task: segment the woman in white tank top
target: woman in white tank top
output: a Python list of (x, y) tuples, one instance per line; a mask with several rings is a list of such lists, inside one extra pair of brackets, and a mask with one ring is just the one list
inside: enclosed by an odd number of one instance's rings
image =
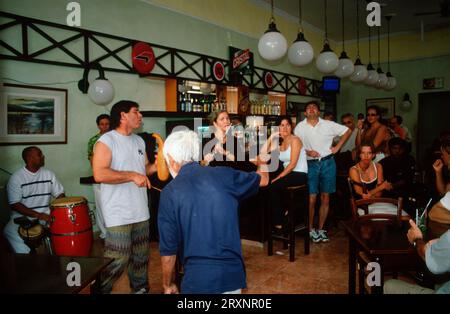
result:
[[(285, 213), (282, 208), (282, 202), (283, 191), (286, 187), (306, 184), (307, 180), (307, 169), (306, 152), (300, 139), (292, 133), (293, 129), (291, 118), (288, 116), (283, 116), (278, 120), (279, 132), (273, 133), (261, 149), (261, 154), (267, 154), (272, 152), (271, 156), (274, 157), (276, 150), (279, 150), (279, 159), (283, 164), (283, 170), (271, 180), (270, 189), (270, 199), (271, 207), (274, 219), (274, 225), (275, 229), (281, 229)], [(275, 140), (280, 139), (279, 142)]]

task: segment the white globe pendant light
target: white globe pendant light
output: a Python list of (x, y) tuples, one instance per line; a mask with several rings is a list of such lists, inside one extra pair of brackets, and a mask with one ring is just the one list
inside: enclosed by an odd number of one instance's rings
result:
[(298, 66), (304, 66), (310, 63), (313, 59), (314, 55), (314, 51), (312, 46), (306, 40), (303, 33), (299, 31), (297, 38), (290, 47), (288, 51), (288, 58), (291, 64)]
[(388, 23), (387, 22), (388, 26), (388, 72), (386, 73), (387, 79), (387, 83), (384, 89), (388, 91), (395, 89), (397, 82), (396, 78), (391, 74), (390, 69), (390, 22), (394, 14), (389, 14), (391, 15), (386, 15), (385, 17)]
[(411, 110), (412, 106), (412, 101), (411, 103), (410, 97), (408, 93), (405, 93), (403, 99), (403, 100), (400, 104), (400, 108), (401, 110), (406, 112)]
[(330, 74), (334, 72), (337, 68), (339, 64), (339, 60), (337, 56), (330, 47), (328, 42), (327, 21), (327, 0), (324, 0), (324, 9), (325, 31), (325, 36), (323, 49), (319, 55), (316, 60), (316, 66), (320, 72), (326, 74)]
[(377, 70), (378, 75), (378, 79), (376, 85), (376, 87), (380, 89), (384, 89), (386, 86), (388, 82), (388, 79), (386, 74), (382, 71), (381, 67), (378, 67)]
[[(95, 63), (92, 67), (88, 67), (84, 69), (83, 77), (78, 83), (78, 87), (82, 93), (86, 94), (86, 92), (93, 103), (103, 106), (109, 104), (113, 100), (115, 92), (114, 93), (114, 88), (110, 81), (105, 78), (104, 70), (99, 63)], [(91, 68), (97, 69), (99, 72), (99, 77), (90, 84), (89, 85), (88, 79), (88, 75)]]
[(380, 63), (380, 28), (382, 27), (378, 27), (378, 66), (377, 71), (378, 75), (378, 79), (375, 85), (376, 88), (380, 89), (384, 89), (387, 84), (388, 80), (388, 79), (385, 73), (382, 71)]
[(367, 70), (368, 74), (364, 82), (365, 85), (370, 86), (375, 86), (378, 80), (378, 74), (371, 63), (371, 29), (370, 26), (368, 30), (369, 40), (368, 46), (369, 50), (369, 63), (367, 66)]
[(364, 82), (366, 85), (371, 86), (375, 86), (375, 85), (378, 81), (378, 74), (376, 70), (373, 67), (371, 63), (369, 63), (367, 67), (368, 74), (366, 79)]
[(357, 43), (357, 55), (356, 60), (354, 64), (354, 69), (353, 73), (350, 77), (350, 80), (355, 83), (359, 83), (364, 81), (367, 77), (368, 73), (366, 68), (361, 61), (359, 52), (359, 0), (356, 0), (356, 21)]
[(284, 36), (277, 30), (273, 14), (273, 0), (271, 0), (272, 14), (271, 18), (271, 22), (268, 29), (260, 39), (258, 43), (258, 51), (261, 57), (266, 60), (271, 61), (275, 61), (280, 59), (286, 54), (288, 46), (287, 42)]
[(344, 78), (349, 77), (351, 76), (354, 70), (354, 65), (350, 58), (348, 56), (345, 50), (345, 23), (344, 25), (345, 17), (345, 13), (344, 0), (341, 0), (342, 14), (342, 51), (339, 60), (338, 66), (334, 74), (338, 77), (340, 78)]
[(385, 88), (385, 89), (389, 91), (394, 89), (396, 87), (397, 83), (397, 82), (396, 78), (392, 76), (391, 72), (387, 72), (386, 77), (387, 75), (388, 80), (387, 84)]
[(310, 43), (306, 40), (303, 32), (302, 21), (302, 2), (303, 1), (299, 0), (299, 30), (296, 39), (290, 47), (288, 51), (288, 59), (290, 63), (296, 66), (304, 66), (308, 64), (312, 61), (314, 56), (314, 52), (313, 48)]
[(316, 66), (318, 70), (322, 73), (327, 74), (333, 73), (337, 68), (339, 64), (339, 60), (337, 56), (331, 49), (328, 43), (325, 43), (323, 49), (320, 54), (316, 60)]
[(337, 69), (334, 74), (339, 77), (342, 78), (350, 77), (353, 74), (354, 70), (354, 65), (352, 61), (348, 57), (345, 51), (343, 51), (340, 56), (338, 65)]
[(90, 85), (88, 89), (88, 95), (92, 102), (96, 103), (95, 104), (103, 106), (108, 104), (113, 100), (114, 96), (114, 89), (111, 83), (106, 79), (99, 79), (101, 78), (97, 79), (91, 84)]
[(367, 78), (368, 74), (367, 68), (363, 65), (359, 57), (357, 57), (357, 58), (354, 65), (354, 71), (350, 78), (351, 81), (357, 83), (362, 82)]

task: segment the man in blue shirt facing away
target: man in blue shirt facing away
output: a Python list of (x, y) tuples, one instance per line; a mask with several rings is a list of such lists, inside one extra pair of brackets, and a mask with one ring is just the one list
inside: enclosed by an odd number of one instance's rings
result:
[(246, 287), (245, 269), (242, 254), (239, 229), (238, 207), (239, 201), (258, 192), (258, 187), (268, 185), (268, 173), (259, 171), (248, 173), (225, 167), (204, 167), (198, 164), (200, 152), (200, 140), (194, 131), (181, 131), (173, 133), (165, 140), (163, 153), (173, 179), (163, 190), (161, 194), (158, 216), (158, 224), (160, 239), (160, 252), (162, 264), (164, 293), (178, 293), (178, 289), (173, 280), (177, 253), (184, 268), (184, 277), (181, 284), (181, 293), (240, 293), (241, 289)]

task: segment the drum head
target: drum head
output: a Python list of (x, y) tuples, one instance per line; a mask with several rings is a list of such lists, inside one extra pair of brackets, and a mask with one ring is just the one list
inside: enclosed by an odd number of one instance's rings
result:
[(63, 197), (65, 198), (60, 198), (56, 199), (51, 203), (51, 207), (66, 207), (69, 205), (75, 206), (76, 205), (83, 203), (87, 203), (86, 199), (83, 197)]
[(24, 239), (39, 239), (44, 233), (44, 229), (42, 225), (41, 224), (37, 224), (35, 225), (27, 230), (27, 229), (20, 227), (19, 228), (19, 232), (20, 236)]

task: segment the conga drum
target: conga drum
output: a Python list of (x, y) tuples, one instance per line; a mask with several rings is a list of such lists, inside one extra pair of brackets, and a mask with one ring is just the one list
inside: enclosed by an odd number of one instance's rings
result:
[(54, 253), (61, 256), (89, 256), (91, 250), (93, 239), (93, 235), (92, 224), (90, 219), (89, 210), (85, 197), (67, 197), (57, 199), (53, 201), (50, 207), (51, 211), (51, 217), (52, 221), (50, 227), (51, 240)]

